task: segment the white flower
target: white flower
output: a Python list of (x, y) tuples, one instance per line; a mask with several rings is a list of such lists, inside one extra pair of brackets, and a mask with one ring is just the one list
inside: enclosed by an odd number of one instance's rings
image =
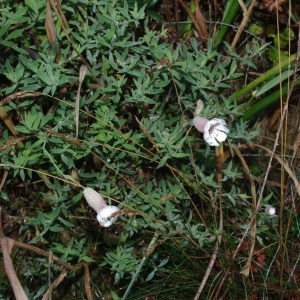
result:
[(229, 130), (226, 126), (226, 122), (222, 119), (215, 118), (209, 121), (208, 121), (204, 127), (204, 138), (207, 143), (211, 146), (219, 146), (219, 142), (222, 142), (226, 140)]
[(219, 146), (219, 143), (225, 141), (227, 137), (229, 130), (227, 127), (226, 122), (222, 119), (215, 118), (211, 120), (208, 120), (202, 117), (196, 116), (193, 120), (193, 124), (197, 129), (199, 131), (203, 133), (204, 135), (204, 140), (211, 146)]
[(269, 206), (265, 208), (265, 213), (270, 216), (271, 216), (275, 215), (276, 211), (276, 209), (274, 207), (270, 206)]
[(86, 200), (90, 207), (91, 207), (96, 211), (97, 215), (97, 220), (99, 221), (100, 225), (104, 227), (108, 227), (112, 225), (117, 219), (117, 217), (112, 217), (112, 216), (115, 212), (119, 211), (119, 208), (115, 206), (108, 206), (101, 195), (93, 189), (89, 187), (88, 187), (84, 189), (83, 193)]
[(119, 211), (119, 208), (115, 206), (106, 206), (98, 212), (97, 217), (98, 222), (99, 220), (100, 225), (104, 227), (108, 227), (112, 225), (117, 219), (117, 217), (112, 217), (113, 213)]

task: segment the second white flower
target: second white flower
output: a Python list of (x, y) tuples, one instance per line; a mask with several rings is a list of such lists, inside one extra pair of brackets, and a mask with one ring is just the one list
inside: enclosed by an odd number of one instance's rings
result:
[(227, 127), (225, 120), (217, 118), (211, 119), (213, 120), (208, 120), (202, 117), (196, 116), (193, 120), (193, 124), (197, 129), (199, 131), (203, 133), (205, 141), (211, 146), (219, 146), (219, 143), (225, 141), (227, 137), (229, 130)]

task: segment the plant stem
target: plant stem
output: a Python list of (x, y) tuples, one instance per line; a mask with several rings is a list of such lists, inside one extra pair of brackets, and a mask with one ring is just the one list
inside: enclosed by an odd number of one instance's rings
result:
[(146, 260), (151, 254), (153, 251), (152, 247), (156, 242), (159, 236), (160, 235), (156, 232), (155, 232), (152, 239), (149, 244), (147, 249), (139, 265), (134, 274), (128, 287), (127, 288), (125, 293), (123, 297), (122, 296), (122, 300), (125, 300), (129, 294), (133, 286), (133, 285), (137, 278)]
[[(281, 93), (284, 95), (288, 92), (290, 84), (287, 84), (282, 87), (282, 90), (277, 90), (271, 94), (269, 95), (268, 95), (258, 102), (252, 105), (251, 106), (250, 108), (246, 110), (241, 118), (246, 121), (249, 120), (259, 112), (263, 112), (265, 108), (279, 99)], [(300, 85), (300, 78), (297, 78), (295, 85)], [(247, 106), (250, 105), (248, 101)]]
[(281, 72), (287, 67), (291, 65), (296, 59), (296, 54), (295, 54), (286, 59), (282, 59), (281, 63), (276, 65), (271, 69), (260, 76), (240, 90), (236, 92), (231, 96), (239, 102), (243, 101), (242, 100), (241, 97), (246, 95), (248, 92), (253, 91), (255, 87), (264, 82), (266, 82), (271, 78), (279, 74), (280, 69), (282, 71)]

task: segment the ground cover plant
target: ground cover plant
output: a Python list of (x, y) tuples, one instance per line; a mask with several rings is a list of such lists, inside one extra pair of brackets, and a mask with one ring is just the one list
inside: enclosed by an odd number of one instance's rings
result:
[[(283, 1), (226, 1), (218, 6), (207, 1), (143, 1), (89, 0), (45, 1), (26, 0), (16, 2), (4, 1), (0, 2), (0, 69), (0, 160), (0, 176), (1, 299), (176, 299), (299, 299), (299, 240), (299, 88), (299, 3)], [(116, 207), (109, 220), (99, 210)], [(268, 17), (268, 25), (260, 20)]]

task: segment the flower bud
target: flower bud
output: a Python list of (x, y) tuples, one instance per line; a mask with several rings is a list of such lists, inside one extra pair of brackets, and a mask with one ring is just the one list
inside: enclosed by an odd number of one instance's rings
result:
[(112, 216), (115, 212), (119, 211), (119, 208), (115, 206), (108, 206), (101, 195), (93, 189), (88, 187), (84, 189), (83, 193), (86, 200), (90, 207), (94, 209), (96, 211), (97, 215), (97, 219), (101, 226), (106, 227), (108, 227), (112, 225), (117, 219), (117, 217), (112, 217)]
[(265, 213), (270, 216), (271, 216), (275, 215), (276, 211), (276, 209), (274, 207), (270, 206), (271, 207), (266, 207), (265, 209)]

